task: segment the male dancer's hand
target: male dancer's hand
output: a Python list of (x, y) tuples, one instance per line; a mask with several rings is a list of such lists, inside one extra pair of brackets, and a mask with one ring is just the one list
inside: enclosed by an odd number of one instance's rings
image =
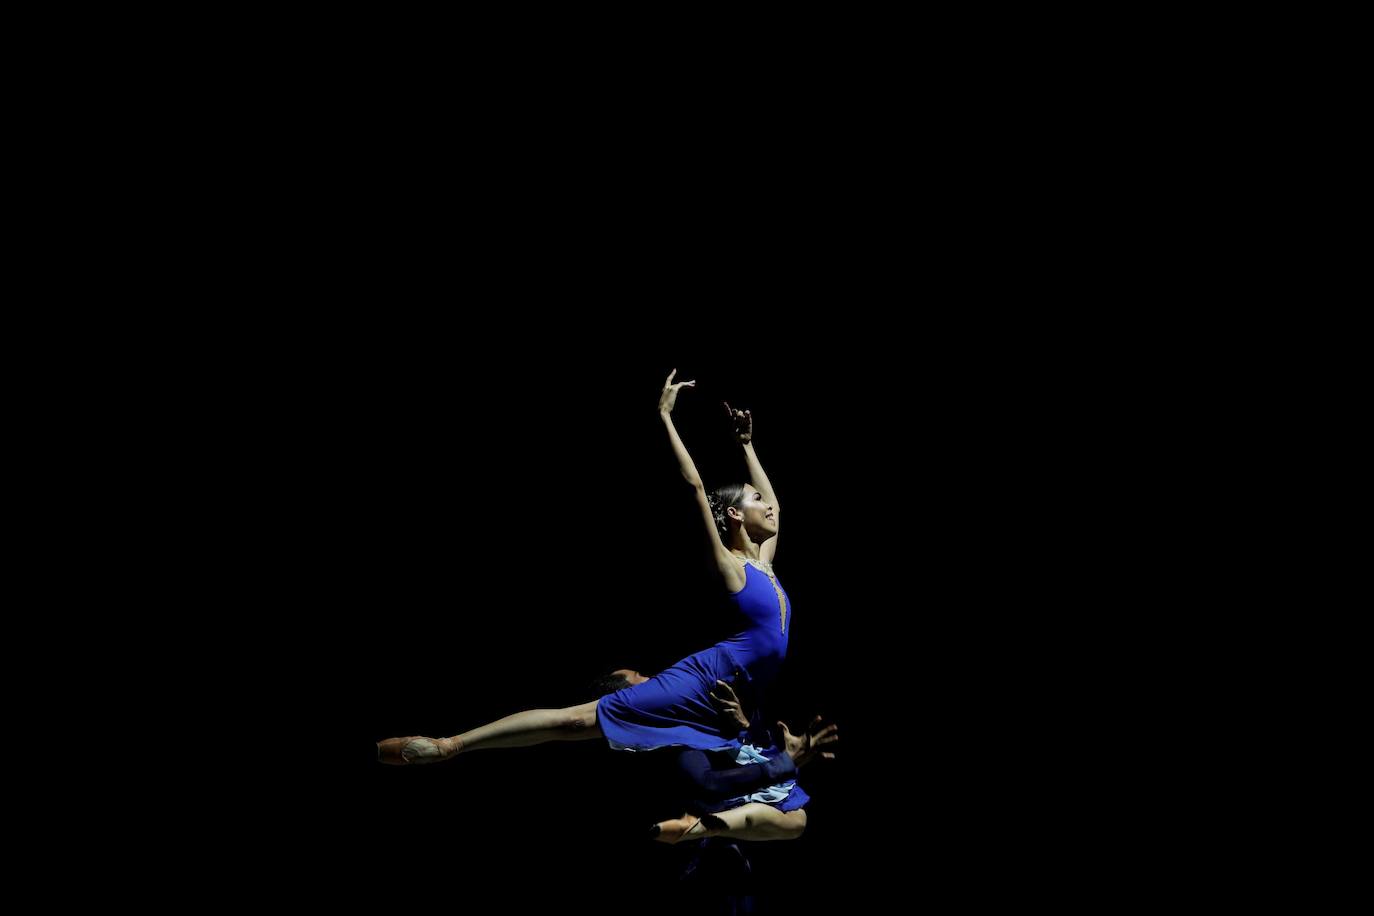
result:
[(837, 724), (822, 725), (822, 717), (818, 714), (808, 726), (804, 734), (797, 736), (791, 734), (785, 723), (779, 721), (777, 725), (783, 738), (783, 748), (792, 758), (797, 767), (800, 768), (818, 756), (832, 760), (836, 755), (829, 751), (822, 751), (821, 748), (838, 743)]
[(714, 683), (718, 686), (711, 691), (710, 696), (722, 710), (722, 714), (728, 719), (738, 725), (741, 730), (747, 730), (750, 726), (750, 722), (743, 712), (741, 703), (730, 684), (719, 679)]

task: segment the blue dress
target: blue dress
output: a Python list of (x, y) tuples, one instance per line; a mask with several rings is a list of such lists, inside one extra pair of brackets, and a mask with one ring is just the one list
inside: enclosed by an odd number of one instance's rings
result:
[(606, 695), (597, 704), (597, 722), (614, 749), (640, 751), (675, 745), (704, 750), (738, 750), (742, 745), (737, 731), (727, 725), (709, 695), (717, 679), (727, 681), (738, 674), (759, 691), (775, 677), (785, 656), (791, 627), (791, 603), (775, 578), (746, 562), (744, 588), (729, 597), (743, 618), (740, 632), (702, 652), (691, 655), (643, 683)]

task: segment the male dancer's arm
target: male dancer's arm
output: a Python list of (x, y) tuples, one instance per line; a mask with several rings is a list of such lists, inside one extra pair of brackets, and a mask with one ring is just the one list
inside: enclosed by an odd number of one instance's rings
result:
[[(741, 796), (796, 778), (799, 768), (817, 757), (833, 758), (835, 753), (821, 749), (838, 742), (837, 725), (821, 725), (821, 718), (817, 716), (806, 731), (797, 736), (792, 735), (784, 723), (779, 722), (783, 751), (769, 760), (720, 768), (713, 767), (708, 752), (690, 749), (680, 752), (677, 759), (679, 772), (692, 784), (694, 791), (703, 801), (713, 802)], [(726, 717), (745, 732), (752, 724), (744, 714), (738, 697), (728, 683), (720, 680), (711, 695)]]

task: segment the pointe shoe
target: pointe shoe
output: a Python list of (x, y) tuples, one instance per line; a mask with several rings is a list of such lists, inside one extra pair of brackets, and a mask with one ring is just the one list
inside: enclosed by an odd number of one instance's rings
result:
[(457, 742), (452, 739), (413, 736), (386, 739), (377, 743), (378, 760), (382, 763), (392, 765), (400, 765), (423, 764), (439, 762), (453, 756), (457, 751)]
[(684, 814), (681, 818), (668, 820), (655, 824), (650, 828), (649, 835), (654, 841), (669, 844), (674, 844), (686, 840), (702, 839), (706, 836), (705, 825), (698, 829), (701, 819), (689, 814)]

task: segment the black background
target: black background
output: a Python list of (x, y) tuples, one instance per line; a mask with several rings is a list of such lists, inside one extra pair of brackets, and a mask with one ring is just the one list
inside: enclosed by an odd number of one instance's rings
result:
[(1047, 341), (1042, 322), (923, 319), (919, 309), (872, 319), (838, 305), (810, 305), (808, 321), (791, 321), (787, 307), (725, 309), (700, 303), (599, 317), (589, 310), (561, 321), (522, 306), (470, 309), (440, 321), (384, 322), (385, 331), (300, 340), (290, 378), (277, 380), (267, 436), (276, 525), (255, 550), (287, 590), (278, 615), (303, 681), (288, 714), (328, 753), (292, 753), (276, 787), (311, 804), (310, 841), (330, 850), (322, 880), (351, 900), (471, 893), (474, 882), (517, 901), (590, 894), (601, 901), (654, 899), (672, 890), (682, 854), (642, 839), (649, 822), (674, 815), (652, 761), (610, 751), (600, 740), (477, 753), (435, 767), (391, 768), (375, 763), (374, 741), (403, 734), (450, 735), (521, 709), (585, 703), (591, 677), (617, 666), (652, 672), (726, 635), (690, 495), (683, 489), (654, 406), (668, 370), (699, 384), (681, 393), (675, 419), (708, 485), (743, 477), (720, 400), (754, 411), (756, 448), (786, 510), (776, 567), (795, 604), (795, 629), (773, 707), (794, 726), (817, 710), (841, 724), (839, 759), (815, 763), (802, 777), (813, 799), (805, 838), (752, 847), (760, 897), (775, 906), (918, 881), (995, 896), (1030, 883), (1050, 888), (1101, 862), (1104, 819), (1134, 801), (1108, 785), (1135, 756), (1121, 745), (1142, 687), (1113, 673), (1138, 662), (1156, 589), (1138, 572), (1153, 495), (1137, 469), (1136, 433), (1118, 422), (1140, 391), (1104, 363)]
[[(1217, 597), (1180, 586), (1218, 540), (1205, 497), (1181, 512), (1183, 478), (1205, 490), (1229, 476), (1201, 448), (1238, 399), (1235, 378), (1201, 399), (1180, 381), (1235, 345), (1232, 322), (1201, 344), (1192, 302), (1226, 288), (1188, 276), (1214, 259), (1219, 236), (1206, 194), (1200, 218), (1175, 174), (1194, 170), (1190, 149), (1141, 127), (1131, 95), (1032, 42), (1035, 64), (1003, 73), (974, 55), (910, 72), (906, 55), (868, 52), (855, 68), (808, 43), (795, 52), (825, 62), (745, 88), (733, 72), (684, 68), (670, 88), (606, 63), (604, 89), (511, 65), (495, 76), (475, 66), (454, 88), (448, 53), (418, 53), (404, 40), (405, 67), (374, 62), (371, 49), (338, 44), (349, 66), (310, 69), (300, 92), (273, 78), (225, 119), (219, 100), (239, 95), (240, 68), (224, 68), (221, 91), (193, 84), (184, 110), (210, 112), (200, 124), (153, 115), (175, 137), (99, 190), (117, 201), (85, 229), (131, 245), (79, 270), (106, 291), (177, 304), (167, 315), (104, 318), (140, 345), (112, 350), (116, 377), (148, 390), (81, 392), (112, 407), (114, 429), (78, 452), (129, 461), (167, 492), (166, 551), (142, 549), (123, 575), (172, 599), (166, 625), (178, 667), (219, 662), (213, 681), (251, 721), (228, 726), (189, 691), (188, 730), (250, 760), (213, 782), (191, 767), (196, 796), (242, 785), (269, 809), (227, 859), (245, 874), (289, 877), (310, 903), (486, 909), (485, 900), (662, 908), (674, 855), (641, 839), (657, 808), (652, 769), (593, 742), (474, 754), (438, 767), (391, 769), (374, 762), (374, 741), (391, 735), (453, 733), (522, 708), (583, 702), (587, 678), (611, 666), (654, 670), (722, 636), (692, 514), (653, 408), (668, 369), (701, 383), (682, 396), (678, 424), (708, 483), (739, 478), (717, 399), (755, 411), (758, 449), (787, 511), (777, 565), (797, 612), (777, 709), (794, 722), (818, 709), (842, 724), (841, 756), (804, 774), (815, 800), (805, 838), (757, 848), (760, 881), (775, 904), (813, 902), (826, 889), (863, 902), (888, 884), (916, 899), (1057, 896), (1111, 870), (1153, 784), (1187, 760), (1149, 734), (1180, 662), (1154, 649), (1194, 646), (1193, 606)], [(107, 483), (143, 519), (146, 496), (119, 468)], [(153, 449), (119, 419), (150, 402)], [(144, 184), (169, 182), (165, 205), (148, 210)], [(519, 77), (524, 97), (510, 101), (490, 89)], [(987, 53), (984, 28), (964, 39)]]

